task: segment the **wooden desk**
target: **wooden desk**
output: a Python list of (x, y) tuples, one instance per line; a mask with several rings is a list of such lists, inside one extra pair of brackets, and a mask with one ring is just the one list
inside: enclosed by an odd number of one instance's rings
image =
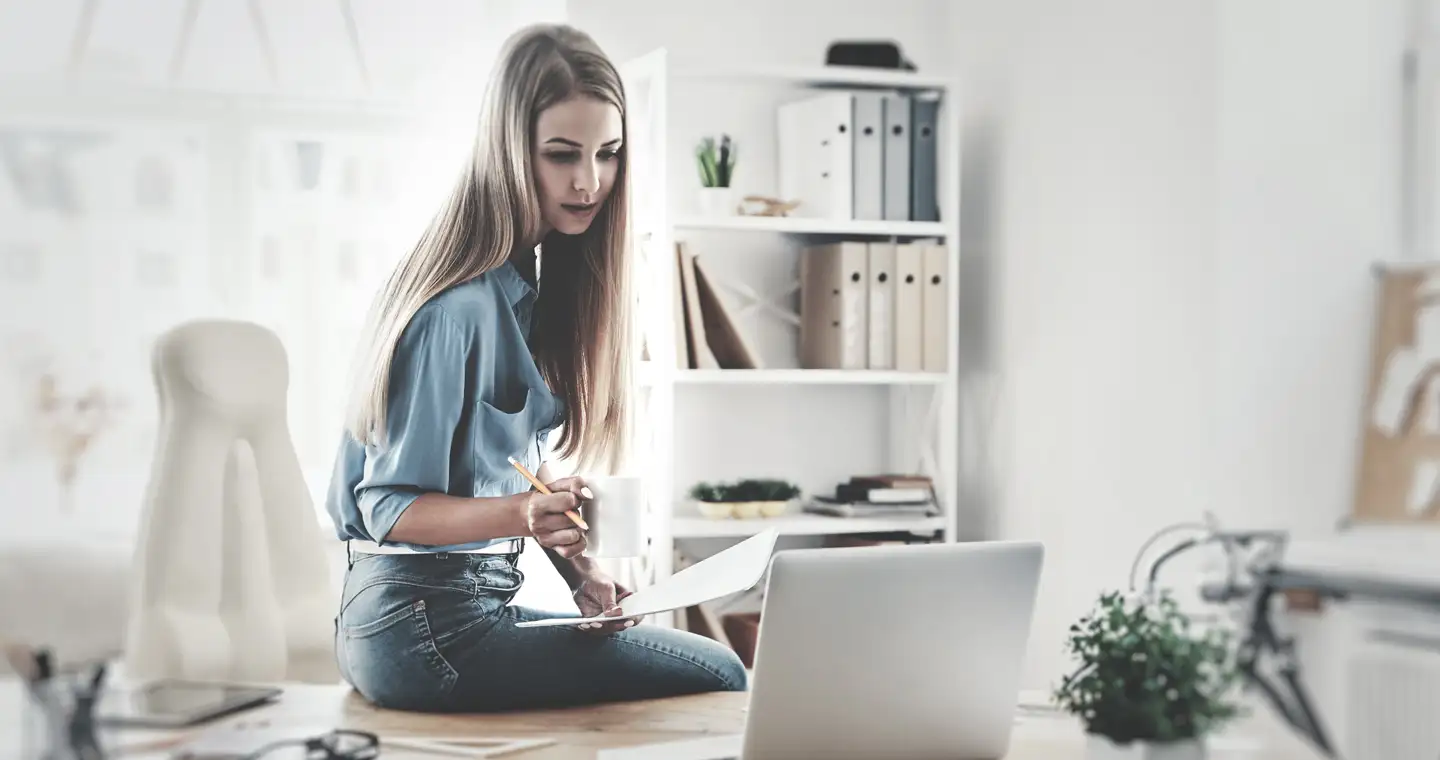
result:
[[(343, 686), (291, 686), (275, 704), (212, 724), (206, 730), (221, 730), (239, 723), (296, 730), (348, 728), (373, 732), (382, 738), (382, 758), (454, 760), (448, 756), (383, 750), (384, 737), (527, 737), (556, 739), (555, 745), (507, 757), (517, 760), (594, 760), (601, 750), (641, 747), (709, 736), (741, 733), (748, 694), (718, 693), (643, 702), (620, 703), (561, 710), (494, 714), (443, 715), (407, 713), (377, 709)], [(1012, 750), (1005, 760), (1086, 760), (1085, 740), (1076, 723), (1062, 716), (1039, 715), (1023, 708), (1017, 718)], [(1319, 760), (1319, 756), (1270, 721), (1261, 719), (1237, 730), (1237, 737), (1223, 737), (1211, 747), (1210, 760)], [(9, 733), (7, 711), (0, 711), (0, 734)], [(140, 758), (134, 753), (125, 753), (120, 758)], [(19, 691), (13, 679), (5, 687)]]

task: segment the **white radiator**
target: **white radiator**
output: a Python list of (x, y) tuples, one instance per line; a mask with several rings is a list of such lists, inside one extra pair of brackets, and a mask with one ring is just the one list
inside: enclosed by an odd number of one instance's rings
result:
[[(1306, 672), (1325, 723), (1344, 760), (1440, 760), (1440, 610), (1422, 603), (1402, 604), (1358, 596), (1346, 602), (1330, 602), (1313, 622), (1319, 624), (1298, 640)], [(1429, 589), (1440, 589), (1440, 532), (1435, 527), (1413, 526), (1356, 526), (1326, 539), (1292, 542), (1285, 552), (1285, 566), (1312, 572)]]
[(1360, 631), (1346, 658), (1345, 679), (1346, 686), (1343, 734), (1345, 760), (1435, 760), (1440, 757), (1440, 627), (1432, 624), (1427, 632), (1414, 631), (1411, 625), (1396, 631), (1389, 626)]

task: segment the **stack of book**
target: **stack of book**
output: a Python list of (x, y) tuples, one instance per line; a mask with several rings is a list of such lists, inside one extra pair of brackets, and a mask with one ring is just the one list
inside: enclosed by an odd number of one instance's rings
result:
[(832, 516), (869, 518), (878, 517), (927, 517), (939, 514), (932, 481), (929, 477), (921, 475), (869, 475), (852, 477), (848, 482), (837, 485), (834, 496), (813, 495), (805, 507), (805, 511)]

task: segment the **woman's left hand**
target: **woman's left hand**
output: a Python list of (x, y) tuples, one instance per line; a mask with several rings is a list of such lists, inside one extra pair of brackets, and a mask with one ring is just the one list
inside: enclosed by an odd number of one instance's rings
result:
[(612, 622), (581, 623), (579, 629), (606, 634), (623, 630), (632, 627), (640, 622), (640, 618), (624, 618), (618, 603), (631, 593), (607, 574), (597, 571), (586, 574), (574, 591), (573, 596), (582, 617), (612, 616), (616, 619)]

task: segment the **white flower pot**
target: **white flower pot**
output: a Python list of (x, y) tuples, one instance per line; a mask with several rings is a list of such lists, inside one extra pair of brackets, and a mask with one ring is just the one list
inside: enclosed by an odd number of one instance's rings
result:
[(1206, 760), (1207, 754), (1204, 742), (1198, 739), (1167, 743), (1133, 742), (1123, 745), (1117, 744), (1105, 737), (1090, 733), (1087, 737), (1086, 760)]
[(791, 502), (790, 500), (773, 501), (727, 502), (709, 502), (697, 501), (696, 505), (700, 513), (707, 518), (716, 519), (747, 519), (780, 517), (787, 512)]
[(733, 188), (727, 187), (701, 187), (698, 192), (699, 209), (701, 214), (709, 217), (734, 215), (736, 211), (736, 198)]

